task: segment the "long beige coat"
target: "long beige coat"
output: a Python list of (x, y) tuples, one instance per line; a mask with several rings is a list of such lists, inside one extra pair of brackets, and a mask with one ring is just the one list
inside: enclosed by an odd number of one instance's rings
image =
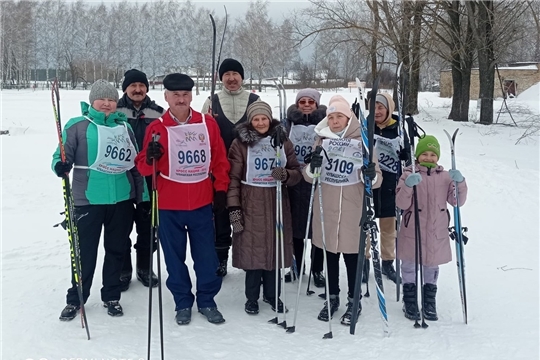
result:
[[(326, 250), (333, 253), (358, 253), (360, 234), (360, 220), (362, 213), (362, 209), (364, 190), (364, 184), (362, 182), (352, 185), (337, 186), (321, 183), (325, 231)], [(318, 185), (314, 197), (313, 212), (313, 245), (323, 249), (322, 238), (322, 232)], [(331, 132), (326, 118), (317, 125), (315, 131), (319, 137), (315, 143), (315, 147), (322, 144), (322, 140), (326, 138), (340, 138)], [(343, 137), (361, 140), (360, 123), (353, 113), (349, 121), (348, 127)], [(373, 160), (376, 164), (376, 181), (372, 183), (372, 188), (378, 188), (382, 182), (382, 174), (377, 162), (377, 156), (373, 155)], [(313, 182), (313, 175), (310, 171), (310, 166), (305, 166), (304, 171), (304, 177), (306, 181)], [(327, 162), (325, 158), (323, 165)]]
[[(246, 178), (248, 146), (252, 145), (262, 138), (248, 123), (242, 123), (237, 127), (238, 136), (233, 142), (229, 151), (229, 160), (231, 164), (230, 177), (231, 181), (229, 187), (227, 204), (229, 208), (234, 207), (240, 207), (243, 213), (244, 231), (233, 235), (232, 248), (232, 265), (237, 268), (248, 270), (274, 270), (276, 262), (275, 258), (276, 216), (276, 187), (261, 187), (253, 186), (242, 183)], [(295, 155), (293, 146), (289, 139), (283, 143), (287, 160), (286, 169), (288, 173), (288, 178), (282, 186), (283, 229), (284, 233), (284, 263), (281, 268), (291, 266), (293, 254), (292, 223), (289, 198), (286, 186), (296, 185), (302, 178), (300, 167)], [(283, 139), (287, 137), (284, 128), (274, 119), (266, 136), (270, 136), (279, 130)]]

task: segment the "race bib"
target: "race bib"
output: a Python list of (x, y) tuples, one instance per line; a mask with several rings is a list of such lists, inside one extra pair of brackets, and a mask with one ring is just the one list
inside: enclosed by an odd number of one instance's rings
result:
[(290, 133), (289, 137), (294, 146), (295, 155), (302, 168), (306, 165), (304, 160), (306, 155), (312, 152), (316, 136), (315, 129), (316, 125), (302, 126), (304, 125), (296, 125), (292, 124)]
[(360, 182), (359, 171), (363, 164), (363, 157), (362, 142), (355, 139), (324, 139), (322, 145), (325, 150), (328, 158), (323, 161), (320, 181), (324, 183), (337, 186), (350, 185), (356, 184)]
[(162, 176), (176, 182), (183, 183), (196, 183), (202, 181), (209, 177), (211, 154), (210, 141), (205, 121), (203, 116), (203, 123), (195, 124), (189, 124), (167, 127), (169, 146), (169, 176)]
[(276, 150), (271, 146), (270, 137), (267, 137), (252, 146), (248, 146), (247, 157), (247, 164), (246, 179), (243, 183), (254, 186), (263, 187), (277, 187), (277, 182), (271, 175), (272, 169), (279, 166), (285, 167), (287, 162), (284, 149), (283, 148), (279, 149), (279, 160), (276, 154)]
[[(97, 127), (98, 139), (98, 146), (96, 158), (93, 164), (87, 167), (87, 168), (107, 174), (120, 174), (125, 172), (134, 167), (134, 160), (137, 153), (135, 147), (131, 141), (126, 123), (115, 127), (109, 127), (97, 124), (88, 118), (86, 118)], [(78, 165), (77, 168), (83, 168)]]
[(379, 135), (374, 135), (375, 143), (375, 150), (378, 157), (379, 166), (381, 170), (393, 173), (397, 173), (399, 169), (400, 163), (398, 152), (400, 146), (400, 142), (399, 138), (391, 139), (386, 138)]

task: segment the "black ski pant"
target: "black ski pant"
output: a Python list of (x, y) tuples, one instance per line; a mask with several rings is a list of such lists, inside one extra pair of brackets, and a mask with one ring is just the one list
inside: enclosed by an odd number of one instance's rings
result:
[[(256, 270), (246, 270), (245, 279), (245, 294), (247, 299), (250, 300), (257, 301), (260, 296), (261, 281), (262, 279), (263, 293), (265, 298), (271, 300), (275, 300), (275, 292), (276, 270), (266, 270), (258, 269)], [(280, 293), (280, 287), (278, 283), (278, 298)]]
[(232, 242), (231, 231), (231, 226), (228, 211), (222, 211), (222, 212), (214, 214), (215, 240), (215, 246), (216, 252), (218, 256), (218, 260), (221, 262), (228, 259), (229, 255), (229, 250), (231, 246)]
[[(121, 292), (120, 276), (126, 244), (131, 228), (133, 213), (133, 200), (129, 200), (110, 205), (96, 205), (76, 206), (77, 229), (79, 237), (81, 275), (84, 303), (89, 297), (97, 261), (98, 250), (102, 229), (104, 228), (103, 244), (105, 249), (105, 255), (102, 272), (102, 278), (101, 301), (119, 300)], [(66, 304), (79, 304), (76, 283), (72, 272), (72, 287), (67, 291)]]
[[(329, 291), (330, 295), (339, 295), (340, 290), (339, 285), (339, 261), (341, 253), (333, 253), (326, 251), (327, 259), (327, 269), (328, 273)], [(356, 271), (358, 258), (358, 254), (342, 254), (345, 262), (347, 274), (348, 292), (348, 297), (353, 298), (356, 276)]]
[[(311, 269), (313, 273), (322, 272), (323, 270), (323, 250), (317, 247), (312, 245), (311, 249)], [(293, 238), (293, 243), (295, 260), (296, 262), (297, 272), (299, 272), (301, 266), (304, 247), (304, 238)], [(306, 266), (307, 269), (307, 263)]]
[[(137, 269), (149, 270), (150, 254), (151, 228), (151, 216), (142, 209), (140, 205), (136, 205), (133, 214), (133, 218), (128, 236), (128, 239), (124, 253), (124, 261), (122, 269), (122, 274), (131, 274), (133, 270), (132, 264), (131, 253), (132, 242), (129, 236), (131, 234), (134, 222), (137, 234), (137, 241), (133, 247), (136, 249), (137, 255)], [(157, 247), (156, 243), (153, 244), (153, 251), (155, 252)]]

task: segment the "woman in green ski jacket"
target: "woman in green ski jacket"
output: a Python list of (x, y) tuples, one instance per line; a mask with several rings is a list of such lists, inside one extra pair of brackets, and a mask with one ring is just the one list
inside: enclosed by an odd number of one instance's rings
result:
[[(59, 177), (64, 176), (74, 167), (72, 183), (72, 189), (75, 208), (75, 218), (78, 229), (84, 303), (88, 299), (96, 265), (99, 242), (102, 227), (104, 227), (104, 239), (105, 257), (103, 267), (103, 286), (101, 290), (101, 298), (110, 316), (122, 316), (123, 310), (119, 303), (121, 291), (120, 276), (123, 260), (124, 249), (129, 238), (133, 216), (133, 204), (149, 200), (144, 179), (133, 164), (137, 151), (135, 138), (124, 114), (115, 111), (119, 97), (117, 89), (105, 80), (97, 80), (92, 86), (89, 98), (91, 104), (81, 103), (82, 116), (70, 119), (63, 130), (63, 140), (66, 159), (62, 161), (59, 147), (53, 155), (52, 168)], [(66, 300), (67, 305), (60, 314), (60, 320), (72, 320), (76, 315), (80, 307), (75, 280), (72, 274), (72, 286), (68, 290)]]

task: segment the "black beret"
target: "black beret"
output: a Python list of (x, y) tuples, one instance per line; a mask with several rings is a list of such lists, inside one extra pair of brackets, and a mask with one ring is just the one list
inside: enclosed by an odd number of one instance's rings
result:
[(243, 67), (240, 62), (234, 59), (229, 58), (225, 59), (224, 59), (220, 66), (218, 71), (219, 75), (219, 79), (222, 80), (223, 74), (229, 71), (234, 71), (240, 74), (242, 79), (244, 79), (244, 71)]
[(148, 92), (149, 88), (149, 83), (147, 77), (145, 73), (136, 69), (132, 69), (127, 71), (126, 71), (124, 75), (124, 80), (122, 84), (122, 91), (125, 92), (128, 86), (134, 82), (138, 82), (143, 83), (146, 87)]
[(175, 91), (191, 91), (194, 86), (194, 81), (188, 75), (177, 73), (167, 74), (163, 81), (163, 84), (166, 90)]

